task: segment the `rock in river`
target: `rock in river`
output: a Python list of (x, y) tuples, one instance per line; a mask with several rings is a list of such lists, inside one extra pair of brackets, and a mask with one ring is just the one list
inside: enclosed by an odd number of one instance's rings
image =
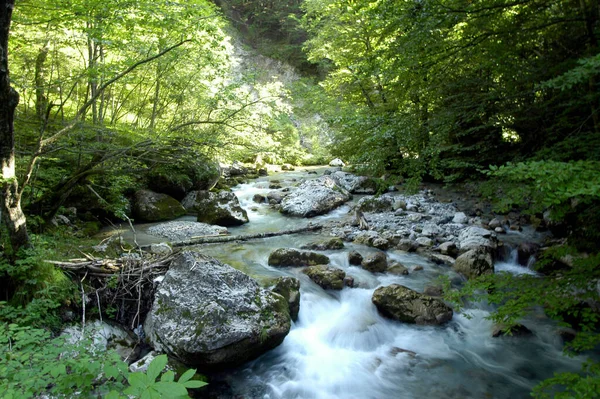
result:
[(299, 267), (328, 264), (330, 260), (327, 256), (313, 252), (305, 251), (301, 251), (289, 248), (280, 248), (270, 253), (268, 260), (268, 264), (272, 266), (286, 266)]
[(367, 177), (363, 176), (357, 176), (353, 174), (340, 171), (338, 171), (331, 174), (331, 178), (339, 185), (351, 193), (362, 194), (375, 194), (377, 190), (377, 185), (376, 181), (372, 178)]
[(467, 279), (477, 277), (486, 274), (490, 274), (494, 272), (493, 261), (488, 249), (484, 247), (480, 247), (468, 251), (458, 257), (454, 263), (453, 267), (455, 271), (464, 275)]
[(350, 200), (351, 196), (346, 190), (338, 186), (333, 179), (327, 176), (322, 176), (320, 178), (303, 182), (296, 190), (282, 200), (281, 205), (281, 212), (289, 215), (305, 217), (312, 217), (326, 213), (336, 208)]
[(291, 277), (278, 277), (272, 290), (272, 291), (283, 296), (287, 300), (289, 308), (290, 315), (292, 320), (296, 321), (298, 317), (300, 305), (300, 282), (297, 278)]
[(341, 290), (344, 286), (344, 279), (346, 275), (344, 271), (340, 269), (326, 266), (324, 265), (319, 265), (315, 266), (312, 266), (305, 269), (304, 272), (311, 280), (324, 289)]
[(165, 194), (161, 194), (148, 190), (140, 190), (135, 193), (133, 211), (134, 217), (140, 221), (153, 222), (174, 219), (178, 217), (183, 216), (186, 212), (183, 206), (175, 199)]
[[(193, 204), (193, 208), (197, 213), (197, 221), (210, 224), (214, 224), (227, 227), (232, 226), (239, 226), (249, 221), (246, 211), (241, 207), (238, 199), (234, 193), (227, 191), (222, 191), (217, 193), (206, 191), (197, 191), (191, 193), (184, 200), (184, 204), (189, 207), (189, 203)], [(193, 199), (189, 197), (193, 195)]]
[(385, 272), (388, 266), (386, 254), (383, 252), (378, 252), (368, 256), (364, 258), (361, 264), (362, 268), (369, 271), (374, 273), (379, 272)]
[(152, 346), (183, 361), (187, 365), (211, 370), (242, 364), (279, 345), (288, 333), (291, 325), (287, 301), (280, 295), (262, 288), (254, 279), (228, 265), (222, 263), (215, 259), (196, 252), (186, 251), (178, 255), (173, 261), (156, 293), (153, 305), (144, 325), (145, 332)]
[(413, 323), (423, 325), (439, 325), (451, 320), (453, 313), (452, 309), (442, 301), (420, 293), (398, 284), (393, 284), (389, 286), (376, 289), (372, 297), (372, 301), (383, 316), (396, 320), (408, 323)]

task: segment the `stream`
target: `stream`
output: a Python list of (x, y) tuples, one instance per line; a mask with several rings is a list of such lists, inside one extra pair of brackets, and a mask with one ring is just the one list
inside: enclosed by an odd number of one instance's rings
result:
[[(522, 322), (535, 333), (530, 337), (492, 337), (493, 323), (486, 319), (492, 309), (483, 304), (473, 305), (454, 315), (453, 320), (442, 326), (419, 326), (393, 321), (380, 316), (371, 301), (372, 292), (379, 286), (398, 283), (421, 292), (425, 286), (441, 275), (457, 280), (458, 276), (449, 266), (435, 264), (418, 255), (397, 250), (386, 251), (389, 259), (399, 261), (411, 270), (419, 264), (424, 270), (405, 276), (372, 273), (348, 263), (348, 252), (357, 249), (363, 256), (378, 250), (365, 246), (346, 242), (343, 250), (322, 252), (331, 257), (331, 266), (343, 269), (348, 275), (353, 276), (359, 288), (345, 288), (340, 291), (326, 291), (315, 284), (297, 268), (276, 268), (267, 265), (267, 258), (275, 248), (294, 247), (328, 238), (321, 234), (307, 234), (276, 237), (242, 243), (231, 243), (203, 246), (202, 251), (262, 281), (281, 276), (293, 276), (301, 280), (301, 302), (299, 316), (282, 345), (237, 369), (217, 375), (215, 386), (227, 386), (222, 392), (215, 391), (210, 397), (229, 398), (361, 398), (526, 398), (534, 385), (556, 372), (578, 370), (585, 359), (581, 357), (569, 358), (562, 355), (562, 344), (555, 324), (540, 315), (535, 315)], [(328, 214), (310, 219), (289, 218), (266, 205), (252, 202), (253, 195), (269, 193), (269, 181), (277, 179), (283, 187), (292, 185), (302, 178), (310, 178), (306, 171), (295, 171), (261, 178), (233, 189), (249, 216), (250, 223), (239, 227), (229, 228), (230, 234), (246, 234), (295, 228), (311, 222), (321, 222), (342, 217), (349, 212), (352, 202)], [(535, 273), (510, 258), (496, 264), (496, 269), (512, 273)], [(144, 234), (141, 226), (137, 241), (161, 241)], [(181, 220), (196, 220), (189, 216)]]

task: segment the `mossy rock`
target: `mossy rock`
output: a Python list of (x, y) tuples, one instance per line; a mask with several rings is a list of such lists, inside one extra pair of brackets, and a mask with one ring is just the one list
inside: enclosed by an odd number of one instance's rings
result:
[(344, 286), (344, 278), (346, 277), (346, 273), (341, 269), (330, 267), (323, 265), (319, 265), (313, 266), (307, 268), (303, 271), (311, 280), (324, 289), (341, 290)]
[(135, 218), (140, 221), (153, 222), (175, 219), (186, 214), (185, 208), (175, 199), (165, 194), (161, 194), (148, 190), (140, 190), (135, 193), (133, 212)]
[(316, 242), (307, 244), (302, 246), (301, 249), (318, 250), (336, 250), (343, 249), (344, 245), (343, 241), (339, 238), (333, 238), (323, 242)]
[(301, 251), (289, 248), (280, 248), (271, 253), (268, 259), (268, 264), (272, 266), (289, 267), (301, 267), (318, 265), (329, 264), (329, 259), (327, 256), (313, 252), (305, 251)]
[(272, 291), (280, 295), (286, 299), (290, 316), (293, 321), (296, 321), (298, 317), (300, 305), (300, 282), (297, 278), (289, 277), (280, 277), (275, 280), (274, 285)]

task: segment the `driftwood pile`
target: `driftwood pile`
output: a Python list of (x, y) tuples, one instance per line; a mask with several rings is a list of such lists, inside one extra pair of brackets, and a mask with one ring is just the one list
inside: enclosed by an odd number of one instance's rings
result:
[(98, 259), (86, 254), (86, 258), (74, 259), (67, 261), (47, 261), (70, 273), (76, 275), (81, 284), (84, 313), (86, 305), (98, 308), (100, 318), (106, 317), (114, 320), (133, 329), (143, 322), (152, 305), (155, 290), (160, 279), (167, 271), (174, 254), (158, 257), (140, 252), (116, 259)]

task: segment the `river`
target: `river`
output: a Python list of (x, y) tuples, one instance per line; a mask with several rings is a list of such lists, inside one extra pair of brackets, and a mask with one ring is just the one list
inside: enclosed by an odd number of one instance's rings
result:
[[(567, 358), (562, 353), (562, 346), (556, 325), (540, 315), (533, 316), (523, 323), (535, 333), (530, 337), (492, 337), (493, 323), (485, 318), (493, 310), (483, 304), (473, 305), (454, 315), (452, 321), (442, 326), (419, 326), (392, 321), (380, 316), (371, 301), (372, 292), (378, 286), (398, 283), (419, 291), (440, 276), (459, 278), (450, 267), (435, 264), (418, 255), (392, 250), (388, 251), (388, 257), (402, 263), (410, 269), (419, 264), (424, 270), (405, 276), (371, 273), (348, 263), (348, 251), (357, 250), (364, 255), (377, 250), (364, 246), (345, 242), (345, 250), (323, 252), (331, 258), (331, 265), (340, 268), (353, 277), (359, 288), (345, 288), (341, 291), (325, 291), (308, 279), (299, 269), (268, 267), (267, 258), (274, 249), (282, 247), (297, 247), (326, 237), (314, 234), (275, 237), (248, 242), (203, 246), (202, 251), (263, 281), (280, 276), (294, 276), (301, 280), (301, 301), (299, 317), (282, 345), (240, 368), (215, 376), (227, 389), (210, 397), (233, 398), (361, 398), (525, 398), (536, 384), (556, 372), (578, 370), (584, 357)], [(277, 178), (284, 187), (309, 176), (304, 170), (261, 178), (248, 184), (238, 185), (234, 190), (249, 215), (250, 223), (243, 226), (229, 229), (231, 234), (245, 234), (294, 228), (312, 221), (317, 222), (343, 217), (351, 209), (348, 204), (329, 214), (311, 219), (288, 218), (266, 205), (252, 202), (253, 194), (269, 192), (269, 181)], [(512, 273), (533, 273), (510, 258), (496, 264), (496, 269)]]

